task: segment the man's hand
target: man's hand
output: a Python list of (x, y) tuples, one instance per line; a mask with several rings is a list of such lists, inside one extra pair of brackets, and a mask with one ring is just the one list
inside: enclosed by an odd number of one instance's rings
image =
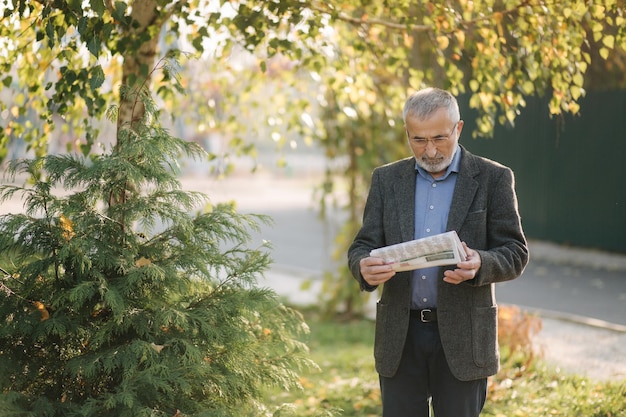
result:
[(383, 258), (373, 257), (367, 257), (360, 260), (360, 271), (365, 281), (371, 286), (377, 286), (382, 284), (392, 278), (396, 273), (390, 265), (384, 264)]
[(459, 262), (457, 265), (457, 269), (445, 271), (443, 280), (448, 283), (453, 284), (460, 284), (461, 282), (473, 279), (477, 274), (481, 266), (481, 259), (478, 252), (468, 247), (465, 242), (462, 242), (463, 247), (468, 255), (465, 261)]

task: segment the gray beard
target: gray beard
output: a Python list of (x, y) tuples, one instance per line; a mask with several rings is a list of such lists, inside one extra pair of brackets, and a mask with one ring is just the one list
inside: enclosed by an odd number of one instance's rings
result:
[(430, 160), (422, 158), (416, 159), (417, 165), (426, 171), (430, 173), (436, 173), (444, 171), (449, 167), (458, 149), (458, 144), (452, 153), (449, 157), (442, 160), (440, 159)]

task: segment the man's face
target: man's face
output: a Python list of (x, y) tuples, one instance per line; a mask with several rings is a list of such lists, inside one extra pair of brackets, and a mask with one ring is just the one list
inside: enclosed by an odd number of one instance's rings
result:
[(430, 118), (423, 120), (407, 114), (406, 123), (406, 130), (409, 144), (414, 154), (417, 164), (436, 178), (444, 174), (451, 162), (458, 145), (458, 141), (463, 125), (463, 120), (457, 121), (451, 120), (446, 109), (441, 108), (434, 113)]

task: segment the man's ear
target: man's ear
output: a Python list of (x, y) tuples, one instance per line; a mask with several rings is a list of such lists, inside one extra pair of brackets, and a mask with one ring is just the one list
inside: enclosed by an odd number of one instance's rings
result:
[(457, 127), (457, 136), (460, 138), (464, 124), (464, 122), (463, 120), (459, 120)]

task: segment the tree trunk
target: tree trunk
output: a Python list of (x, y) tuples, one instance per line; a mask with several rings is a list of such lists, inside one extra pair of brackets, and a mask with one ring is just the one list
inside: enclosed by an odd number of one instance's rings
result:
[(164, 21), (160, 19), (156, 0), (135, 0), (132, 4), (131, 18), (134, 23), (128, 30), (128, 35), (136, 40), (146, 33), (150, 34), (149, 38), (136, 50), (134, 49), (123, 55), (123, 65), (122, 84), (130, 89), (130, 95), (121, 95), (117, 125), (118, 133), (118, 147), (119, 145), (120, 131), (125, 127), (132, 128), (134, 122), (143, 118), (145, 110), (143, 104), (139, 98), (139, 89), (150, 82), (149, 75), (155, 64), (159, 34)]
[[(159, 35), (164, 22), (159, 13), (156, 0), (136, 0), (131, 4), (132, 9), (130, 15), (131, 23), (125, 34), (133, 40), (141, 39), (147, 32), (150, 36), (137, 48), (131, 48), (123, 56), (122, 86), (128, 89), (128, 94), (120, 94), (120, 100), (117, 124), (117, 133), (115, 146), (116, 150), (124, 146), (121, 139), (126, 136), (122, 134), (125, 129), (133, 129), (136, 122), (141, 121), (145, 114), (145, 107), (141, 97), (141, 88), (149, 88), (150, 78), (156, 60)], [(132, 184), (127, 183), (125, 188), (118, 193), (112, 193), (109, 197), (109, 205), (111, 206), (125, 202), (127, 191), (134, 188)]]

